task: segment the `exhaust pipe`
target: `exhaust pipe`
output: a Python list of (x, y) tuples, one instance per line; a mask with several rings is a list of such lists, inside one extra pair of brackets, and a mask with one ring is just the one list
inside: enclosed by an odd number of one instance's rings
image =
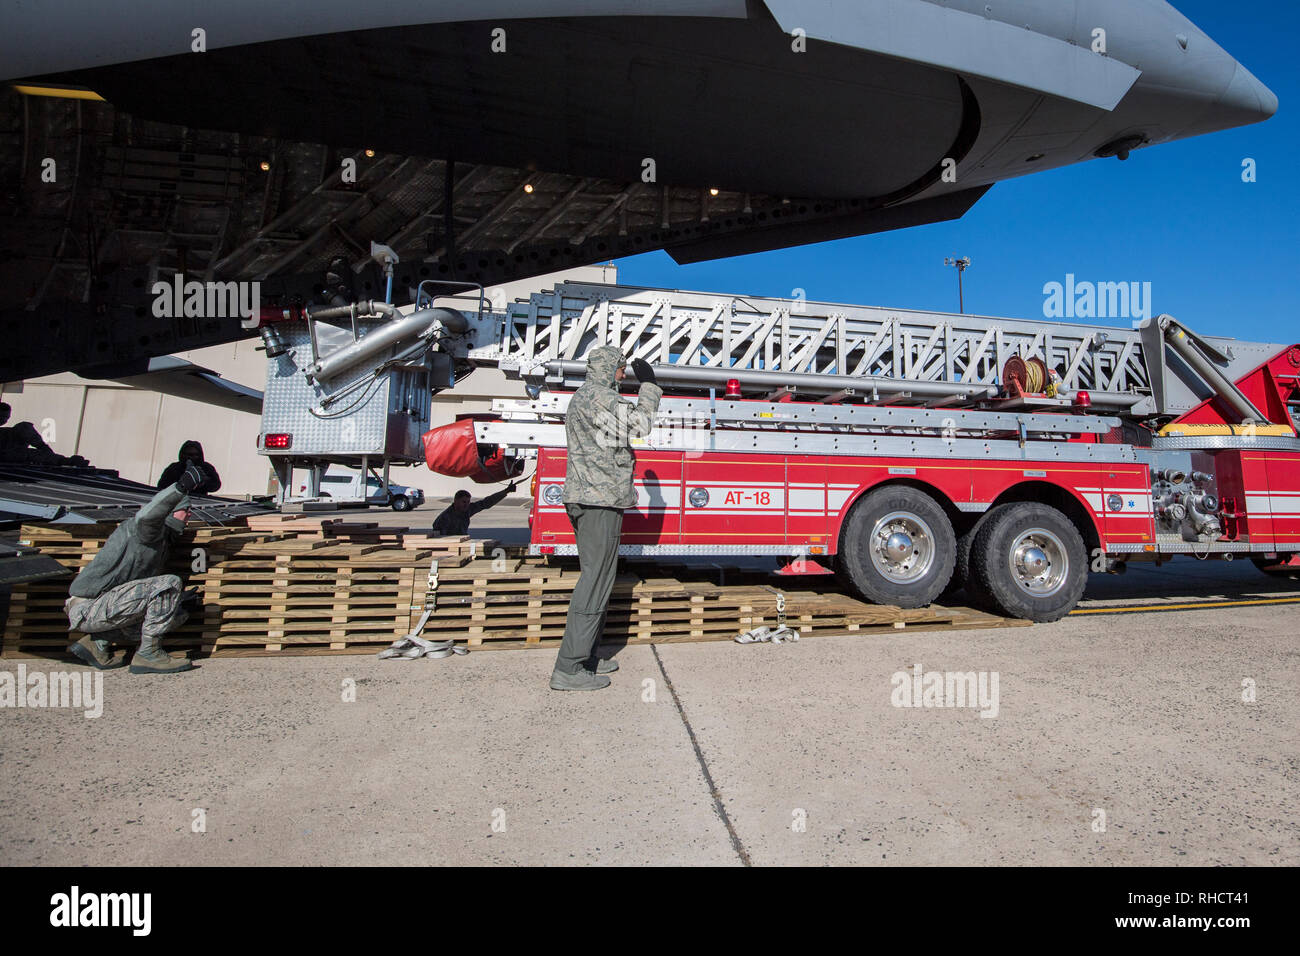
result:
[(372, 360), (395, 347), (407, 345), (430, 335), (439, 327), (455, 334), (465, 333), (469, 326), (467, 318), (458, 311), (443, 307), (421, 310), (402, 317), (392, 305), (376, 302), (362, 302), (352, 306), (326, 308), (312, 313), (312, 319), (344, 318), (356, 314), (388, 314), (392, 316), (389, 322), (368, 334), (320, 359), (306, 370), (307, 377), (312, 380), (331, 379), (368, 360)]

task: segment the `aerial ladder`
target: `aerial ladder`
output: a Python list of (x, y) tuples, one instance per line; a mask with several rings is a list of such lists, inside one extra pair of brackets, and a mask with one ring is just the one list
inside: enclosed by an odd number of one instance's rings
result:
[[(1291, 574), (1300, 543), (1300, 448), (1291, 412), (1300, 401), (1300, 347), (1199, 336), (1167, 314), (1142, 320), (1128, 329), (1095, 324), (1025, 321), (792, 300), (567, 282), (518, 302), (489, 305), (482, 289), (468, 299), (436, 299), (431, 285), (406, 315), (379, 302), (268, 311), (261, 330), (271, 359), (260, 448), (283, 468), (366, 453), (386, 462), (423, 460), (440, 473), (496, 482), (535, 464), (530, 550), (538, 555), (577, 553), (563, 505), (565, 408), (585, 376), (585, 354), (608, 343), (650, 363), (665, 394), (652, 433), (635, 439), (637, 505), (625, 515), (620, 553), (633, 556), (773, 554), (801, 568), (828, 564), (847, 585), (872, 601), (916, 608), (959, 586), (982, 605), (1036, 620), (1056, 619), (1078, 602), (1089, 571), (1119, 571), (1130, 561), (1246, 556), (1273, 573)], [(523, 382), (528, 398), (495, 400), (491, 411), (428, 430), (428, 396), (481, 367), (495, 367)], [(375, 440), (363, 450), (342, 440), (363, 432)]]

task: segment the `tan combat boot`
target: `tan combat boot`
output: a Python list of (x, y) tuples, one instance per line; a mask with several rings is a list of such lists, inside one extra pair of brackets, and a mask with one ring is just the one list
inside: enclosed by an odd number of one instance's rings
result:
[(92, 635), (84, 635), (76, 642), (66, 649), (80, 659), (83, 663), (101, 670), (120, 668), (126, 664), (126, 659), (124, 654), (112, 652), (109, 641), (102, 638), (97, 638)]
[(173, 657), (160, 648), (158, 638), (143, 638), (139, 648), (132, 658), (129, 670), (134, 674), (166, 674), (183, 672), (192, 669), (193, 665), (187, 657)]

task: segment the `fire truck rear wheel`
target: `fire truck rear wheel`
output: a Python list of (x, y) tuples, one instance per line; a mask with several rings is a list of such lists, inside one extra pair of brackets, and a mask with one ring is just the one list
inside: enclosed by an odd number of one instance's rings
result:
[(1284, 579), (1300, 580), (1300, 570), (1281, 569), (1275, 570), (1269, 569), (1274, 565), (1286, 562), (1292, 557), (1288, 554), (1280, 554), (1276, 560), (1262, 557), (1252, 557), (1251, 561), (1260, 571), (1270, 577)]
[(956, 537), (956, 545), (954, 569), (949, 583), (940, 596), (941, 600), (953, 597), (959, 592), (965, 592), (969, 602), (974, 602), (977, 596), (973, 593), (969, 570), (971, 549), (975, 538), (983, 524), (983, 515), (975, 525)]
[(888, 486), (868, 493), (855, 506), (847, 520), (841, 558), (842, 569), (857, 592), (870, 602), (907, 608), (924, 607), (933, 602), (947, 585), (952, 575), (956, 549), (955, 536), (947, 514), (931, 497), (916, 489), (904, 486)]
[(973, 590), (1009, 616), (1040, 622), (1057, 621), (1075, 607), (1084, 592), (1088, 575), (1087, 552), (1082, 538), (1075, 526), (1063, 513), (1049, 506), (1027, 501), (1003, 505), (988, 515), (973, 544), (970, 557), (970, 574)]

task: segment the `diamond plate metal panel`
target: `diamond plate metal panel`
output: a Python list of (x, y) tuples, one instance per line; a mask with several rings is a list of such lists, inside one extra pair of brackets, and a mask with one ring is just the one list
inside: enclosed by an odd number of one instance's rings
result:
[[(276, 325), (289, 351), (269, 360), (262, 416), (262, 434), (287, 433), (293, 436), (288, 452), (259, 449), (263, 455), (288, 455), (293, 457), (346, 458), (373, 456), (395, 460), (422, 461), (421, 435), (429, 428), (430, 394), (428, 369), (394, 368), (373, 377), (370, 363), (326, 383), (310, 382), (302, 371), (312, 363), (310, 337), (305, 323), (295, 322)], [(350, 329), (328, 328), (318, 324), (318, 340), (322, 354), (351, 340)], [(333, 394), (340, 398), (326, 407), (321, 402)]]

